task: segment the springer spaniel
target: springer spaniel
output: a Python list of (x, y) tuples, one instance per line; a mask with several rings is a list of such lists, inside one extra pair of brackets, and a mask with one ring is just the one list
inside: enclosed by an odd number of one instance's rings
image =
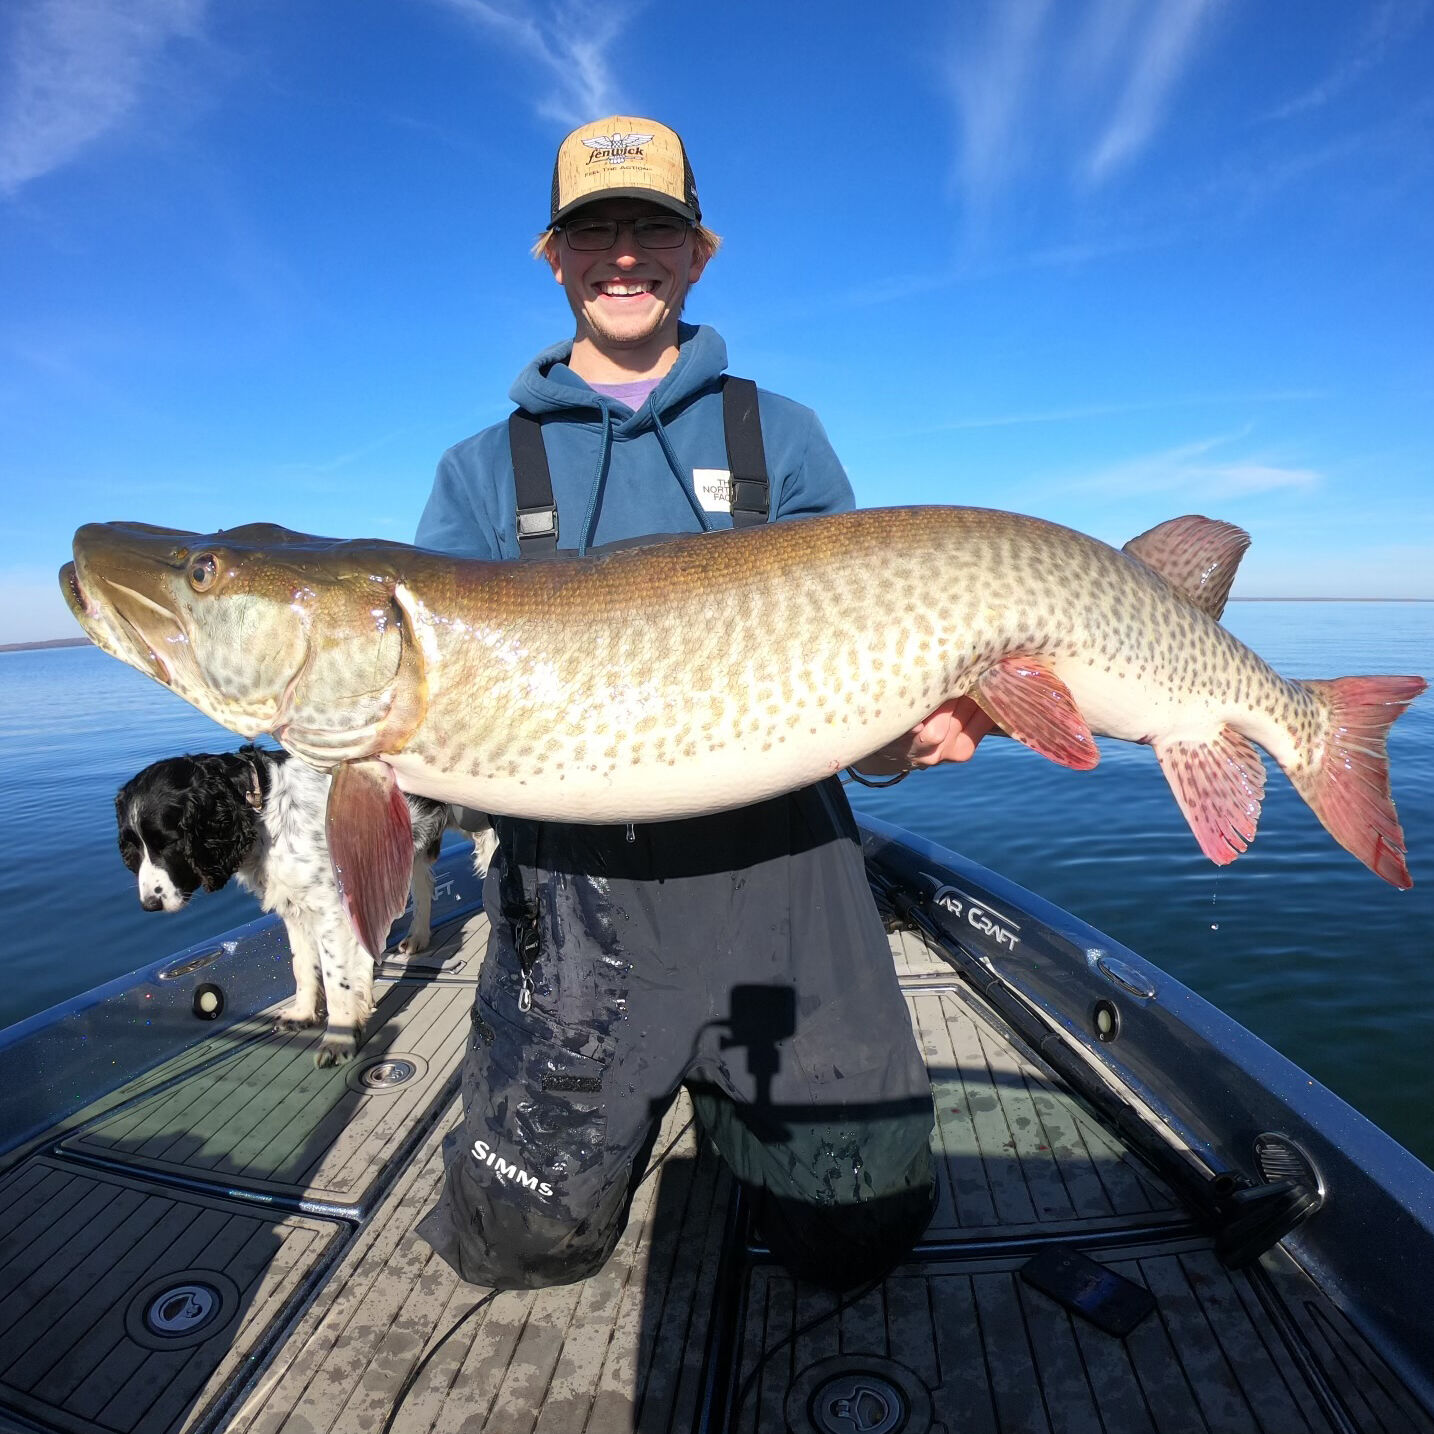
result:
[[(185, 755), (154, 762), (125, 783), (116, 796), (119, 849), (126, 866), (136, 875), (140, 902), (146, 911), (178, 911), (200, 887), (217, 891), (233, 877), (285, 922), (292, 951), (296, 996), (275, 1023), (277, 1032), (317, 1025), (323, 996), (328, 1025), (314, 1060), (321, 1068), (353, 1057), (373, 1007), (374, 962), (358, 940), (342, 902), (324, 834), (329, 777), (284, 753), (247, 745), (235, 753)], [(433, 887), (432, 866), (445, 828), (457, 824), (448, 805), (408, 795), (414, 838), (412, 885), (413, 915), (409, 934), (397, 948), (405, 956), (422, 950), (430, 943)], [(475, 833), (475, 863), (481, 871), (492, 851), (492, 829)], [(465, 825), (476, 815), (464, 812)]]

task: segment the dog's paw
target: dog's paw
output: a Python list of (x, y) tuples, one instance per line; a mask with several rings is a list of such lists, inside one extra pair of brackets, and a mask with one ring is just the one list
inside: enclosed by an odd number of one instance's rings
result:
[(322, 1039), (313, 1059), (317, 1068), (324, 1068), (348, 1062), (355, 1057), (360, 1043), (360, 1033), (359, 1029), (343, 1030), (330, 1029)]
[(427, 949), (431, 942), (431, 933), (426, 932), (422, 933), (411, 933), (398, 943), (396, 950), (399, 955), (406, 956), (417, 954)]
[(319, 1020), (316, 1012), (303, 1010), (295, 1007), (286, 1007), (278, 1013), (274, 1021), (273, 1033), (280, 1035), (289, 1034), (313, 1027)]

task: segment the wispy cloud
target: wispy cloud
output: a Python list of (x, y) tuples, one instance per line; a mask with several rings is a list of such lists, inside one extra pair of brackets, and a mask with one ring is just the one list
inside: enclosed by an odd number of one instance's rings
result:
[(1293, 466), (1261, 454), (1221, 457), (1221, 452), (1248, 436), (1248, 428), (1233, 433), (1216, 435), (1164, 450), (1137, 456), (1079, 476), (1066, 485), (1068, 491), (1095, 493), (1110, 497), (1146, 496), (1155, 493), (1189, 493), (1209, 501), (1239, 498), (1280, 490), (1317, 488), (1323, 476), (1311, 468)]
[(1070, 422), (1196, 407), (1305, 401), (1321, 397), (1319, 390), (1291, 389), (1233, 394), (1207, 394), (1179, 395), (1160, 399), (1079, 404), (1046, 409), (959, 418), (914, 431), (921, 433), (964, 431)]
[(985, 4), (962, 6), (945, 70), (958, 128), (957, 182), (967, 209), (978, 217), (988, 216), (1004, 193), (1031, 177), (1064, 179), (1069, 186), (1099, 187), (1136, 162), (1154, 140), (1212, 25), (1208, 22), (1221, 0), (1098, 0), (1076, 7), (1039, 0), (988, 0)]
[(1195, 50), (1201, 23), (1212, 6), (1212, 0), (1163, 0), (1150, 6), (1118, 6), (1126, 33), (1113, 53), (1125, 60), (1116, 103), (1085, 160), (1085, 177), (1097, 184), (1134, 159), (1146, 147), (1165, 116), (1169, 104)]
[(618, 88), (607, 53), (630, 14), (618, 5), (595, 7), (564, 0), (505, 7), (485, 0), (434, 0), (438, 4), (469, 21), (533, 64), (546, 80), (546, 88), (534, 97), (539, 115), (571, 127), (619, 108)]
[(332, 479), (386, 449), (405, 435), (405, 430), (400, 428), (391, 430), (354, 448), (324, 457), (295, 460), (279, 466), (277, 477), (284, 483), (312, 483), (321, 488), (329, 487)]
[(0, 102), (0, 192), (11, 197), (26, 184), (68, 163), (96, 140), (128, 121), (139, 107), (153, 79), (155, 66), (174, 39), (197, 36), (207, 0), (40, 0), (20, 0), (8, 9), (6, 54)]
[(1268, 113), (1266, 120), (1281, 121), (1323, 107), (1353, 87), (1388, 56), (1391, 50), (1407, 41), (1425, 22), (1430, 12), (1430, 0), (1384, 0), (1370, 11), (1353, 10), (1351, 14), (1366, 13), (1364, 25), (1351, 50), (1340, 57), (1328, 75), (1314, 85)]

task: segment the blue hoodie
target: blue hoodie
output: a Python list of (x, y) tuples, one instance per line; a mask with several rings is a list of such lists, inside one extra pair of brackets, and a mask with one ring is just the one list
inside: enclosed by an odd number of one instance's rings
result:
[[(730, 515), (714, 499), (700, 497), (693, 470), (727, 470), (720, 383), (728, 359), (724, 342), (712, 328), (681, 325), (679, 358), (635, 413), (620, 401), (597, 394), (567, 366), (572, 341), (545, 350), (522, 372), (509, 393), (516, 405), (545, 418), (543, 433), (559, 515), (559, 547), (580, 550), (634, 537), (731, 527)], [(443, 455), (415, 537), (417, 545), (482, 560), (518, 558), (513, 471), (506, 420), (454, 446)], [(850, 483), (813, 411), (762, 389), (759, 408), (771, 488), (771, 516), (780, 519), (849, 510), (855, 505)]]

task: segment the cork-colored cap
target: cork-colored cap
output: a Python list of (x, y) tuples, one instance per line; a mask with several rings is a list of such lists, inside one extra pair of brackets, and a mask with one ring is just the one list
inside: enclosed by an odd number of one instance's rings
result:
[(673, 130), (653, 120), (628, 116), (611, 116), (577, 128), (564, 139), (557, 153), (553, 176), (550, 224), (556, 225), (582, 205), (604, 197), (647, 198), (696, 224), (701, 216), (695, 183), (682, 141)]

